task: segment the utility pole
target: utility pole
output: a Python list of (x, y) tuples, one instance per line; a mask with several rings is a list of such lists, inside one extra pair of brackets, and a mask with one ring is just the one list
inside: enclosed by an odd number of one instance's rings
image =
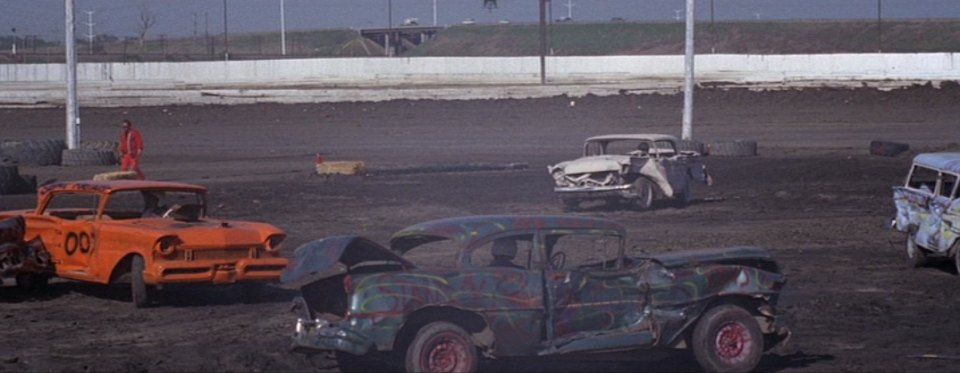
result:
[(546, 40), (546, 5), (548, 0), (540, 0), (539, 3), (540, 25), (540, 68), (541, 84), (546, 85), (545, 62), (545, 58), (547, 45)]
[(75, 22), (74, 0), (65, 0), (65, 29), (66, 63), (67, 96), (66, 99), (66, 141), (68, 149), (75, 149), (79, 148), (80, 140), (80, 126), (79, 109), (77, 101), (76, 54), (74, 34)]
[(567, 4), (565, 5), (568, 9), (568, 13), (567, 18), (568, 20), (572, 20), (573, 19), (572, 14), (572, 8), (574, 7), (574, 3), (573, 5), (572, 0), (568, 0)]
[(192, 13), (193, 19), (193, 36), (196, 37), (198, 33), (198, 18), (199, 14), (198, 12), (194, 12)]
[(227, 61), (229, 60), (229, 52), (228, 25), (227, 18), (228, 20), (227, 13), (227, 0), (223, 0), (223, 13), (224, 23), (223, 21), (224, 27), (224, 60)]
[(393, 55), (392, 51), (393, 45), (393, 34), (392, 11), (392, 0), (388, 0), (388, 32), (385, 38), (385, 52), (387, 57), (392, 57)]
[(13, 41), (11, 49), (11, 53), (15, 56), (17, 53), (17, 40), (16, 29), (15, 27), (11, 29), (13, 34)]
[(281, 54), (285, 56), (286, 54), (286, 47), (285, 24), (285, 11), (284, 0), (280, 0), (280, 15), (281, 37)]
[(88, 11), (83, 11), (88, 15), (88, 20), (85, 24), (88, 28), (87, 39), (88, 37), (88, 54), (93, 55), (93, 46), (94, 38), (93, 27), (96, 23), (93, 23), (93, 15), (96, 11), (92, 11), (86, 10)]
[(694, 25), (695, 11), (694, 13), (695, 0), (687, 0), (686, 19), (685, 64), (684, 105), (682, 123), (682, 140), (692, 140), (692, 130), (694, 75)]
[(209, 35), (209, 21), (208, 12), (204, 12), (204, 21), (205, 29), (204, 35), (205, 45), (207, 49), (209, 55), (214, 55), (214, 49), (212, 41)]
[(438, 0), (433, 0), (433, 26), (437, 26), (438, 24)]
[(877, 37), (877, 49), (878, 53), (882, 53), (882, 0), (877, 0), (877, 30), (878, 28)]

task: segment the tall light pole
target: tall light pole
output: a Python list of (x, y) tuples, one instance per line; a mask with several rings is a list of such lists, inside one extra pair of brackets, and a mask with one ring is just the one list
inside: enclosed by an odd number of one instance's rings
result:
[(229, 49), (228, 28), (227, 5), (227, 0), (223, 0), (223, 16), (224, 20), (223, 25), (224, 23), (224, 43), (225, 47), (224, 52), (224, 59), (229, 61)]
[(877, 37), (877, 49), (878, 53), (882, 53), (882, 0), (877, 0), (877, 30), (878, 28)]
[(685, 57), (684, 61), (685, 69), (684, 102), (682, 125), (682, 140), (692, 140), (693, 93), (694, 85), (694, 22), (695, 14), (694, 10), (695, 0), (687, 0), (686, 19)]
[(88, 17), (88, 21), (85, 23), (88, 27), (88, 31), (87, 35), (88, 39), (88, 54), (93, 54), (93, 48), (94, 38), (93, 27), (95, 24), (93, 21), (93, 15), (96, 11), (91, 11), (84, 11)]
[(74, 0), (65, 0), (65, 26), (66, 72), (67, 87), (66, 108), (66, 141), (68, 149), (78, 149), (80, 141), (80, 120), (78, 111), (77, 94), (76, 62), (77, 56), (74, 37), (75, 19)]
[(388, 31), (385, 37), (385, 53), (388, 58), (393, 56), (392, 50), (393, 46), (393, 38), (392, 7), (392, 0), (388, 0), (388, 5), (387, 9), (388, 13)]
[(545, 63), (545, 58), (547, 45), (546, 40), (546, 4), (548, 0), (539, 0), (540, 24), (540, 68), (541, 84), (546, 84)]
[(438, 24), (438, 9), (437, 5), (438, 0), (433, 0), (433, 26), (437, 26)]
[(285, 56), (286, 54), (286, 48), (285, 25), (285, 13), (284, 0), (280, 0), (280, 9), (281, 41), (281, 54)]

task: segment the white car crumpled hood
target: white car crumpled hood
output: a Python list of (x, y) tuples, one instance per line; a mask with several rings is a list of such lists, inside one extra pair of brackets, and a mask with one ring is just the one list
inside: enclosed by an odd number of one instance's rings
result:
[(601, 156), (589, 156), (557, 164), (554, 168), (562, 170), (566, 174), (576, 174), (615, 171), (620, 171), (625, 166), (630, 164), (630, 156), (624, 155), (603, 155)]

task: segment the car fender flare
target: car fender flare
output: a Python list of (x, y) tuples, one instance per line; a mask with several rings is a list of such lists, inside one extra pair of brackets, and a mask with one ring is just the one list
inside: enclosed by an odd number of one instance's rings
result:
[(479, 313), (461, 308), (446, 305), (442, 306), (432, 305), (417, 310), (408, 315), (394, 337), (393, 346), (394, 351), (404, 350), (412, 340), (420, 328), (432, 322), (439, 321), (446, 321), (460, 326), (469, 333), (473, 342), (480, 350), (483, 355), (488, 357), (492, 355), (496, 337), (486, 321)]
[[(117, 261), (106, 266), (108, 268), (112, 268), (110, 272), (109, 278), (106, 279), (108, 284), (122, 283), (126, 283), (130, 281), (129, 276), (128, 277), (131, 268), (132, 258), (135, 256), (142, 256), (146, 262), (148, 257), (140, 254), (139, 252), (131, 252), (124, 255), (119, 259)], [(145, 275), (149, 272), (145, 271)]]
[(662, 166), (655, 162), (648, 161), (639, 170), (641, 177), (645, 177), (653, 181), (658, 188), (661, 196), (669, 198), (673, 197), (675, 193), (669, 182), (664, 176), (666, 173)]

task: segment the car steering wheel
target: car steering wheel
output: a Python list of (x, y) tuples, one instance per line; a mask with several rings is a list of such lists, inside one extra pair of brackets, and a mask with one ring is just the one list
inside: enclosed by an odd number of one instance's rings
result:
[(168, 218), (173, 213), (180, 209), (182, 206), (178, 204), (175, 204), (166, 210), (162, 215), (163, 218)]
[(551, 255), (550, 259), (550, 263), (554, 269), (558, 270), (563, 269), (565, 262), (566, 256), (564, 252), (558, 251)]

